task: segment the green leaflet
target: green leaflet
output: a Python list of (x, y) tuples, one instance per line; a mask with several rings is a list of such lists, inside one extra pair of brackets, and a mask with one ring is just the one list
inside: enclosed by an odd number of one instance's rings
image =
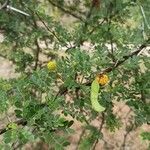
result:
[(104, 107), (99, 104), (98, 100), (98, 96), (100, 87), (98, 81), (96, 80), (94, 80), (91, 85), (91, 101), (92, 107), (95, 111), (100, 112), (102, 112), (106, 109)]

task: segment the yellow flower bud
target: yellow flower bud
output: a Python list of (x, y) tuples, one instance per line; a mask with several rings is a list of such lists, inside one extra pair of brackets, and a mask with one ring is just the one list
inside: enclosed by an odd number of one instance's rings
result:
[(51, 71), (52, 71), (56, 70), (57, 64), (56, 66), (56, 61), (49, 61), (47, 65), (47, 68)]
[(96, 77), (96, 79), (100, 85), (104, 85), (108, 83), (109, 81), (109, 79), (107, 75), (103, 74), (99, 75)]

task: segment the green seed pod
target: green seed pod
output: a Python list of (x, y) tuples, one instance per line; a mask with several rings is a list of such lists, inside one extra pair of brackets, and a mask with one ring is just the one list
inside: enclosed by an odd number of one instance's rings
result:
[(100, 87), (98, 81), (96, 80), (94, 80), (91, 85), (91, 101), (92, 107), (95, 111), (100, 112), (102, 112), (106, 109), (104, 107), (99, 104), (98, 100), (98, 96)]

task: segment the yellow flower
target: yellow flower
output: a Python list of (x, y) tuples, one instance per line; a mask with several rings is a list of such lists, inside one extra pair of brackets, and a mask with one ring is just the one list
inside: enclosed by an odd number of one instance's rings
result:
[(108, 83), (109, 81), (109, 79), (107, 75), (103, 74), (99, 75), (96, 77), (96, 79), (100, 85), (104, 85)]
[(47, 68), (51, 71), (52, 71), (56, 70), (57, 64), (56, 66), (56, 61), (49, 61), (47, 65)]

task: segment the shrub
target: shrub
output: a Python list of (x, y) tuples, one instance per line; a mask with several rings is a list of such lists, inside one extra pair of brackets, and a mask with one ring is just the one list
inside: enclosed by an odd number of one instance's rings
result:
[[(102, 129), (105, 124), (109, 130), (114, 131), (121, 126), (121, 120), (113, 113), (113, 109), (115, 101), (122, 101), (131, 108), (134, 114), (131, 122), (134, 128), (145, 124), (149, 124), (150, 105), (148, 105), (148, 97), (150, 84), (149, 82), (150, 78), (149, 69), (150, 60), (144, 52), (150, 42), (149, 33), (149, 0), (126, 0), (122, 1), (118, 0), (113, 1), (111, 0), (104, 1), (94, 0), (92, 2), (88, 0), (67, 2), (57, 0), (53, 1), (49, 0), (45, 1), (21, 1), (12, 0), (10, 5), (23, 11), (30, 15), (29, 17), (13, 11), (6, 11), (6, 9), (1, 9), (0, 18), (0, 30), (4, 37), (3, 41), (0, 45), (0, 56), (11, 61), (15, 66), (15, 70), (20, 76), (7, 80), (3, 78), (0, 81), (0, 113), (8, 117), (8, 110), (13, 109), (14, 118), (0, 130), (0, 134), (3, 135), (3, 140), (0, 145), (3, 149), (10, 149), (17, 142), (21, 148), (28, 142), (35, 141), (39, 139), (56, 149), (62, 149), (69, 144), (67, 137), (74, 133), (71, 127), (76, 119), (83, 124), (85, 131), (88, 131), (84, 138), (79, 143), (80, 149), (94, 149), (98, 139), (103, 139)], [(91, 91), (91, 84), (96, 77), (104, 74), (109, 76), (109, 83), (105, 85), (100, 85), (100, 89), (98, 97), (98, 104), (102, 105), (106, 110), (102, 112), (96, 112), (91, 105), (90, 93)], [(100, 128), (91, 125), (90, 122), (98, 117), (101, 118)], [(66, 15), (75, 19), (64, 22)], [(44, 56), (44, 61), (40, 58)], [(86, 48), (87, 44), (90, 47)]]

